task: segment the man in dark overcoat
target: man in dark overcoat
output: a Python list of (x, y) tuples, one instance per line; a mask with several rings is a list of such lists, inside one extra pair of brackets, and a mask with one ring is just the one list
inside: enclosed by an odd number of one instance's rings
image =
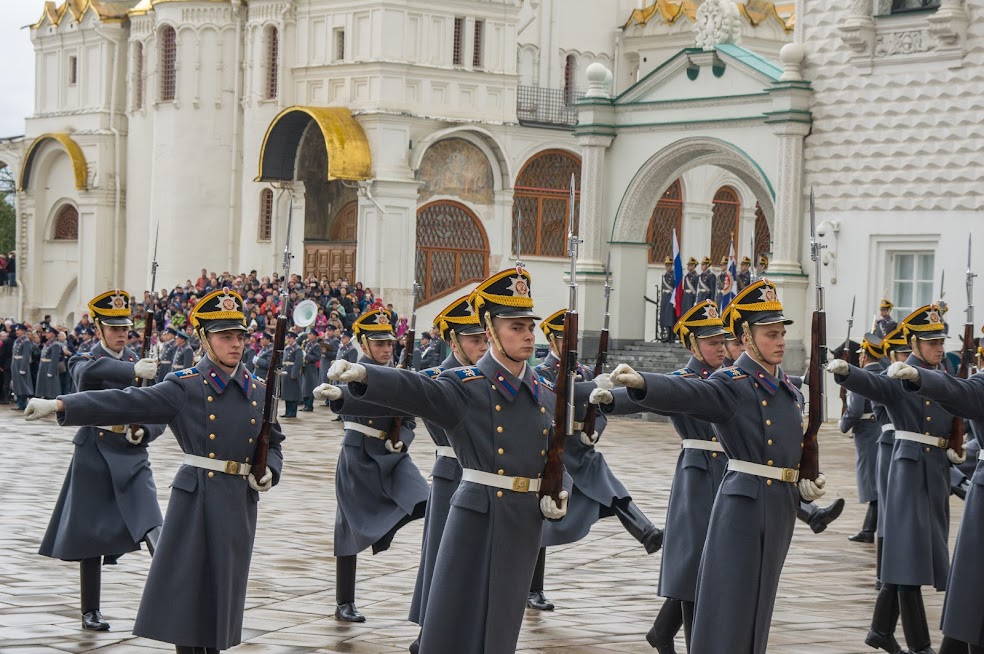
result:
[(25, 410), (29, 399), (34, 396), (34, 378), (32, 374), (31, 365), (40, 353), (39, 347), (31, 340), (25, 325), (18, 323), (13, 327), (16, 338), (13, 347), (11, 359), (11, 389), (16, 401), (14, 409)]
[(689, 311), (696, 303), (697, 299), (699, 279), (699, 274), (695, 271), (698, 264), (697, 258), (690, 257), (687, 262), (687, 270), (684, 274), (682, 282), (683, 286), (683, 294), (679, 314), (682, 315)]
[(297, 344), (297, 333), (287, 330), (285, 338), (285, 345), (283, 353), (283, 365), (285, 374), (281, 376), (280, 399), (284, 401), (285, 407), (285, 413), (280, 417), (287, 418), (296, 418), (299, 404), (302, 398), (301, 389), (301, 383), (303, 359), (303, 352)]
[(273, 350), (272, 339), (270, 333), (263, 331), (260, 335), (259, 341), (260, 349), (254, 358), (254, 375), (265, 381), (267, 379), (272, 361)]
[(159, 358), (158, 372), (155, 382), (160, 383), (170, 373), (176, 346), (176, 335), (178, 330), (171, 326), (169, 326), (161, 332), (161, 341), (158, 345), (159, 353)]
[(174, 372), (184, 369), (191, 368), (194, 364), (194, 351), (189, 344), (189, 339), (188, 334), (179, 329), (175, 337), (175, 346), (173, 352), (171, 367), (171, 371)]
[(319, 333), (312, 327), (306, 334), (303, 346), (303, 363), (301, 379), (301, 394), (303, 406), (300, 411), (313, 411), (313, 391), (320, 383), (319, 367), (322, 359), (322, 347), (318, 340)]
[(665, 342), (672, 342), (674, 338), (672, 328), (676, 321), (676, 312), (673, 303), (673, 296), (675, 292), (675, 281), (673, 267), (673, 259), (668, 255), (664, 260), (665, 270), (661, 277), (660, 288), (659, 324), (661, 340)]
[(46, 340), (40, 355), (40, 362), (37, 373), (37, 378), (35, 384), (35, 396), (48, 399), (53, 399), (62, 393), (62, 387), (58, 364), (62, 361), (63, 349), (57, 338), (58, 334), (57, 329), (50, 325), (44, 329), (44, 336)]
[(698, 275), (698, 290), (696, 302), (699, 303), (708, 300), (715, 300), (717, 285), (717, 277), (711, 268), (711, 260), (709, 256), (702, 259), (700, 266), (701, 269)]

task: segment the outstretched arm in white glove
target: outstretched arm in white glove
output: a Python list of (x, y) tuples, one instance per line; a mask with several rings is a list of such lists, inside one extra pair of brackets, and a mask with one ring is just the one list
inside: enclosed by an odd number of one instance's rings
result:
[(805, 501), (810, 502), (814, 501), (822, 497), (825, 493), (825, 476), (821, 473), (816, 480), (804, 479), (800, 479), (798, 483), (798, 487), (800, 495)]
[(271, 469), (267, 469), (262, 478), (258, 482), (251, 472), (248, 477), (248, 482), (251, 488), (259, 492), (267, 492), (272, 486), (273, 477)]
[(551, 496), (547, 495), (543, 496), (540, 500), (540, 509), (545, 518), (552, 520), (557, 520), (563, 518), (567, 512), (569, 494), (567, 490), (562, 490), (559, 494), (559, 504)]
[(318, 386), (313, 390), (313, 396), (316, 401), (321, 401), (326, 399), (332, 401), (341, 399), (342, 395), (342, 392), (340, 388), (331, 384), (326, 383)]
[(134, 365), (134, 376), (141, 379), (151, 380), (155, 379), (158, 369), (158, 365), (155, 359), (151, 358), (144, 358), (137, 361)]
[(40, 398), (31, 398), (25, 410), (24, 415), (25, 420), (30, 421), (38, 420), (54, 414), (60, 410), (64, 410), (63, 403), (59, 400), (51, 400)]
[(914, 383), (918, 385), (920, 373), (918, 369), (903, 362), (896, 362), (891, 364), (887, 370), (886, 374), (889, 378), (905, 380)]
[(356, 363), (352, 363), (346, 360), (340, 360), (333, 362), (327, 374), (328, 380), (346, 382), (364, 382), (367, 378), (367, 372), (364, 365)]
[(826, 367), (827, 371), (837, 375), (843, 376), (848, 374), (850, 370), (850, 367), (848, 363), (842, 359), (833, 359)]
[(612, 383), (616, 386), (621, 386), (638, 389), (645, 389), (645, 381), (642, 376), (627, 364), (622, 364), (618, 365), (610, 375)]
[(598, 387), (592, 390), (588, 399), (589, 403), (598, 405), (603, 404), (610, 404), (614, 401), (614, 397), (611, 391), (607, 389)]

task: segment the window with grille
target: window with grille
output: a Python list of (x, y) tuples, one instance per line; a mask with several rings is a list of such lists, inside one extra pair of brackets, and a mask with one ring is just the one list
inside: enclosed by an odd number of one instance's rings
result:
[[(578, 157), (562, 150), (547, 150), (536, 155), (527, 162), (517, 177), (514, 191), (513, 246), (512, 251), (516, 251), (517, 222), (522, 218), (519, 228), (523, 255), (558, 257), (567, 257), (567, 242), (571, 176), (575, 177), (575, 186), (579, 183), (581, 172), (581, 162)], [(574, 213), (579, 212), (579, 187), (576, 186)]]
[(335, 61), (343, 61), (345, 56), (345, 33), (344, 28), (335, 28), (333, 31), (333, 50), (334, 54), (333, 59)]
[(418, 210), (416, 232), (417, 246), (416, 277), (423, 287), (422, 301), (426, 302), (450, 293), (472, 283), (480, 282), (488, 276), (488, 242), (485, 232), (476, 216), (462, 204), (450, 201), (439, 201), (425, 205)]
[(484, 25), (484, 20), (475, 20), (474, 27), (474, 38), (472, 64), (473, 68), (482, 68), (483, 64), (483, 47)]
[[(729, 255), (731, 244), (733, 239), (737, 245), (740, 211), (740, 202), (736, 191), (730, 187), (725, 186), (718, 189), (714, 196), (712, 208), (711, 241), (711, 248), (710, 257), (712, 262), (718, 262)], [(703, 258), (697, 255), (698, 259)]]
[(72, 205), (64, 205), (58, 212), (55, 219), (52, 232), (52, 240), (78, 240), (78, 210)]
[(170, 102), (175, 99), (176, 87), (176, 34), (174, 28), (166, 25), (161, 31), (159, 40), (160, 56), (160, 102)]
[(265, 92), (266, 99), (275, 99), (278, 95), (279, 71), (279, 34), (277, 28), (272, 26), (268, 29), (267, 36), (267, 74)]
[(68, 82), (71, 87), (77, 84), (77, 77), (78, 61), (77, 56), (69, 56), (68, 61)]
[(455, 17), (454, 20), (453, 37), (452, 60), (452, 65), (462, 65), (463, 59), (462, 53), (463, 45), (464, 18), (460, 17)]
[(575, 86), (576, 80), (576, 59), (574, 55), (567, 55), (565, 60), (564, 77), (564, 94), (566, 104), (572, 104), (576, 99), (576, 90)]
[(940, 5), (940, 0), (892, 0), (891, 14), (932, 9), (938, 9)]
[(259, 209), (258, 230), (257, 239), (260, 241), (270, 241), (272, 237), (273, 196), (272, 190), (268, 189), (262, 189), (260, 195)]
[(655, 263), (662, 264), (667, 256), (672, 256), (672, 233), (675, 228), (679, 240), (681, 236), (681, 229), (683, 213), (682, 183), (677, 179), (670, 186), (659, 200), (651, 217), (647, 231), (647, 241), (650, 245), (649, 252), (649, 263)]
[(142, 42), (136, 42), (134, 46), (134, 55), (133, 68), (134, 72), (133, 85), (134, 92), (133, 99), (133, 109), (138, 110), (143, 108), (144, 100), (144, 89), (143, 85), (144, 69), (144, 59), (143, 46)]
[(756, 202), (755, 219), (755, 231), (752, 257), (757, 266), (758, 256), (765, 253), (771, 252), (771, 232), (765, 215), (759, 203)]
[(895, 304), (892, 316), (897, 320), (903, 319), (916, 309), (933, 302), (934, 282), (933, 275), (934, 263), (934, 252), (894, 252), (892, 256), (892, 298)]

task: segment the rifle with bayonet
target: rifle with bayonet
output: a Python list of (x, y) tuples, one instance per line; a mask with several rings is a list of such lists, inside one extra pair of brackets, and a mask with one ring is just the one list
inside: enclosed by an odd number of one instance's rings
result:
[[(848, 363), (852, 363), (852, 355), (850, 349), (851, 342), (850, 336), (854, 321), (856, 302), (856, 295), (852, 297), (852, 307), (850, 317), (848, 320), (848, 326), (847, 333), (840, 358)], [(842, 404), (842, 416), (846, 413), (847, 407), (847, 392), (845, 387), (841, 384), (840, 389), (840, 397)]]
[(812, 315), (811, 334), (810, 363), (808, 372), (809, 398), (809, 412), (807, 426), (803, 439), (803, 450), (799, 470), (801, 479), (816, 480), (819, 474), (819, 451), (817, 439), (819, 429), (824, 421), (824, 377), (827, 358), (826, 333), (826, 319), (823, 287), (821, 277), (821, 245), (817, 239), (816, 226), (814, 193), (811, 186), (809, 205), (811, 235), (810, 240), (811, 257), (815, 267), (816, 307)]
[[(606, 364), (609, 344), (609, 331), (610, 315), (609, 310), (611, 290), (610, 277), (611, 273), (609, 252), (608, 260), (605, 267), (605, 306), (603, 326), (599, 338), (598, 352), (592, 377), (596, 380), (603, 373)], [(589, 403), (584, 420), (583, 433), (590, 438), (594, 436), (598, 405)]]
[[(141, 358), (151, 358), (153, 350), (154, 319), (156, 278), (158, 265), (157, 258), (159, 234), (159, 225), (158, 223), (153, 256), (151, 267), (152, 280), (151, 284), (150, 305), (148, 308), (146, 298), (144, 303), (145, 315), (145, 321), (143, 335)], [(150, 384), (150, 380), (143, 380), (142, 385), (146, 386)]]
[[(968, 247), (966, 277), (965, 281), (967, 298), (966, 318), (961, 350), (961, 361), (957, 375), (961, 378), (966, 379), (970, 376), (976, 352), (976, 345), (974, 333), (973, 286), (973, 280), (976, 274), (972, 272), (972, 236), (968, 234)], [(964, 451), (964, 435), (965, 431), (963, 418), (959, 416), (953, 416), (951, 433), (947, 447), (962, 455)]]
[[(406, 334), (405, 346), (399, 363), (397, 367), (404, 369), (411, 369), (415, 347), (415, 332), (417, 303), (419, 295), (420, 286), (415, 278), (412, 289), (413, 299), (411, 316), (408, 330)], [(387, 434), (387, 438), (394, 447), (400, 442), (400, 435), (402, 427), (403, 417), (398, 416), (391, 419), (390, 426)]]
[(546, 463), (539, 493), (540, 497), (550, 496), (560, 505), (560, 494), (563, 489), (563, 465), (562, 458), (566, 439), (573, 435), (575, 411), (574, 402), (574, 388), (578, 367), (578, 328), (576, 262), (580, 241), (577, 217), (575, 213), (575, 180), (572, 174), (570, 186), (569, 210), (568, 255), (570, 262), (569, 281), (569, 305), (564, 321), (564, 336), (560, 362), (560, 368), (555, 387), (556, 401), (553, 432), (550, 440)]

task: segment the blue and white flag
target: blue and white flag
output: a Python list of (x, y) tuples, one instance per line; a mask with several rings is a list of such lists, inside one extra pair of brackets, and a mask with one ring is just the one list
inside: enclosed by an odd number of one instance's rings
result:
[(674, 291), (671, 297), (671, 304), (675, 309), (675, 315), (678, 319), (681, 315), (683, 292), (683, 282), (684, 276), (683, 271), (683, 267), (677, 235), (674, 228), (672, 240), (673, 263), (674, 283)]
[(737, 268), (736, 265), (736, 256), (734, 242), (732, 241), (729, 254), (727, 269), (722, 282), (721, 296), (719, 308), (722, 311), (735, 298)]

